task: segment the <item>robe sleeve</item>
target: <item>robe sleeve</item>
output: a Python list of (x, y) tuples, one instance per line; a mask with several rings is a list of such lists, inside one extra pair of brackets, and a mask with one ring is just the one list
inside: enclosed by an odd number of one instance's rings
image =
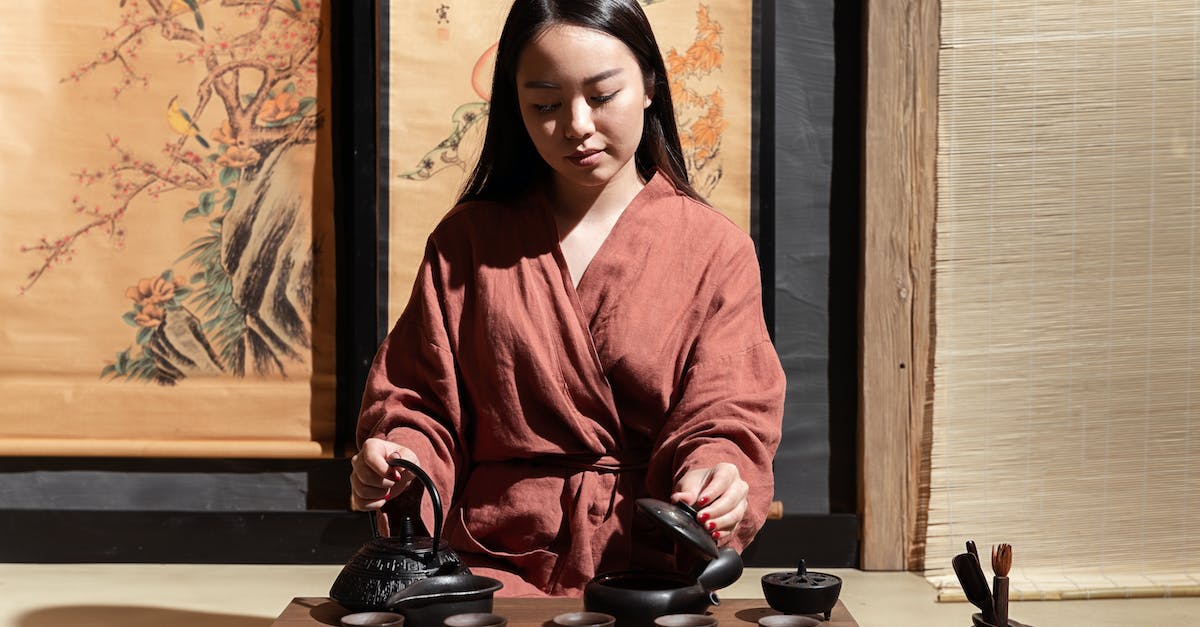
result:
[(660, 434), (649, 468), (651, 485), (668, 491), (688, 471), (727, 462), (735, 464), (749, 487), (747, 512), (728, 545), (741, 552), (763, 525), (774, 490), (772, 462), (780, 440), (785, 386), (784, 372), (764, 324), (759, 269), (752, 241), (742, 234), (728, 258), (718, 261), (712, 273), (713, 293), (706, 317), (697, 335), (693, 356), (683, 375), (679, 396)]
[[(435, 483), (443, 503), (443, 516), (447, 515), (460, 476), (468, 462), (463, 441), (463, 413), (458, 374), (449, 342), (447, 304), (451, 297), (443, 279), (446, 263), (431, 237), (417, 275), (408, 305), (378, 351), (367, 377), (356, 433), (357, 445), (371, 437), (384, 438), (413, 450), (421, 466)], [(428, 530), (432, 530), (432, 509), (429, 499), (422, 497), (422, 517)]]

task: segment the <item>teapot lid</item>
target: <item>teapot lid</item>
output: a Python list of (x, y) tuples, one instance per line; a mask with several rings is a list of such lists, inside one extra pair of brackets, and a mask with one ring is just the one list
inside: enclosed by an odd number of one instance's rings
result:
[(716, 559), (719, 555), (719, 550), (711, 536), (696, 519), (696, 510), (684, 503), (669, 503), (650, 498), (641, 498), (636, 501), (637, 508), (646, 514), (659, 525), (670, 533), (677, 540), (708, 559)]

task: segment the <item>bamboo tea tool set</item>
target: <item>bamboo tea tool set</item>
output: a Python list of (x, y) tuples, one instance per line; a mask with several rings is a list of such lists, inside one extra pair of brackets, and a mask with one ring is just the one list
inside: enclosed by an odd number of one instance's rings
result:
[(967, 552), (956, 555), (952, 560), (952, 565), (967, 599), (981, 611), (972, 615), (973, 627), (1032, 627), (1010, 619), (1008, 615), (1009, 597), (1009, 574), (1012, 564), (1012, 547), (1008, 544), (1000, 544), (991, 549), (991, 566), (994, 574), (992, 586), (989, 588), (974, 541), (968, 540), (966, 544)]

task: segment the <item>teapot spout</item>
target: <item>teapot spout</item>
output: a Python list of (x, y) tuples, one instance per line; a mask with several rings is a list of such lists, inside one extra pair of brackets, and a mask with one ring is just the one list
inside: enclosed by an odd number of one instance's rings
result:
[(392, 594), (386, 602), (387, 610), (403, 612), (407, 609), (424, 606), (433, 603), (444, 603), (452, 601), (463, 601), (484, 599), (491, 600), (493, 593), (503, 587), (503, 583), (492, 578), (464, 573), (425, 578)]
[(743, 571), (743, 563), (739, 554), (733, 549), (727, 547), (720, 550), (716, 559), (711, 560), (697, 578), (699, 585), (706, 591), (711, 592), (731, 585), (739, 579)]

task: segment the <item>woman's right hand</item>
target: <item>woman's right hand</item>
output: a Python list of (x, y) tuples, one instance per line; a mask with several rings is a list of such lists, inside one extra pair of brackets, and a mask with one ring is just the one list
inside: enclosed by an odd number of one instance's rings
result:
[(351, 505), (353, 509), (365, 511), (381, 509), (387, 500), (403, 491), (414, 478), (413, 474), (402, 468), (389, 466), (388, 459), (399, 457), (419, 465), (416, 454), (406, 447), (381, 438), (368, 438), (363, 444), (358, 453), (352, 457), (351, 488), (352, 486)]

